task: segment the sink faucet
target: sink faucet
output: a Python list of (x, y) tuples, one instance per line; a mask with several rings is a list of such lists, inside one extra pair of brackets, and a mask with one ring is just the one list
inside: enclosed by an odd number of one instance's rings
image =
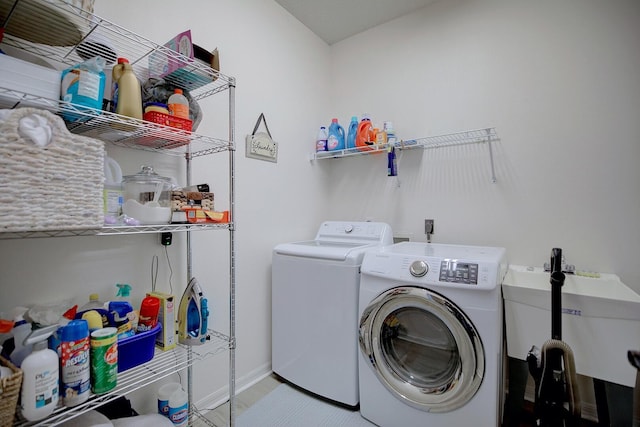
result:
[[(575, 272), (575, 265), (569, 264), (566, 263), (564, 255), (561, 255), (560, 259), (560, 263), (558, 267), (561, 272), (570, 274), (574, 274)], [(551, 272), (556, 269), (551, 268), (555, 266), (556, 266), (557, 261), (554, 261), (554, 266), (552, 266), (550, 262), (545, 262), (543, 266), (545, 272)]]

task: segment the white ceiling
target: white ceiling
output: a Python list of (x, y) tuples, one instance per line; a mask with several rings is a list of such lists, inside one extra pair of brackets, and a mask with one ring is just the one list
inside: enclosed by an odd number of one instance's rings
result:
[(438, 0), (274, 0), (326, 42), (330, 45), (371, 28), (422, 8)]

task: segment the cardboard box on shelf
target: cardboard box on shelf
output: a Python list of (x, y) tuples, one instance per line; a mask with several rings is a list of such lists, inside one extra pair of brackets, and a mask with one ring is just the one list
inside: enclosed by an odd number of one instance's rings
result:
[(164, 46), (181, 54), (189, 60), (186, 62), (182, 59), (173, 58), (169, 55), (157, 51), (149, 56), (149, 73), (150, 77), (161, 78), (183, 89), (190, 90), (196, 89), (217, 80), (217, 73), (220, 69), (218, 49), (210, 52), (203, 48), (192, 43), (191, 32), (188, 30), (179, 34), (164, 45)]
[(155, 291), (147, 293), (147, 296), (152, 296), (158, 298), (160, 301), (160, 308), (158, 316), (158, 320), (162, 325), (162, 331), (156, 335), (155, 342), (157, 347), (165, 351), (176, 347), (177, 340), (176, 321), (177, 321), (176, 317), (175, 296), (161, 292), (156, 292)]

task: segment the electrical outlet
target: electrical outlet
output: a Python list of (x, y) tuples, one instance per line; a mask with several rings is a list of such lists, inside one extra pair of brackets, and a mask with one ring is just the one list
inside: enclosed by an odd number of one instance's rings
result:
[(425, 234), (429, 235), (434, 234), (434, 220), (432, 219), (425, 219)]
[(160, 241), (161, 245), (166, 246), (167, 246), (171, 245), (172, 241), (172, 233), (170, 232), (163, 232), (162, 234), (161, 232), (161, 237)]

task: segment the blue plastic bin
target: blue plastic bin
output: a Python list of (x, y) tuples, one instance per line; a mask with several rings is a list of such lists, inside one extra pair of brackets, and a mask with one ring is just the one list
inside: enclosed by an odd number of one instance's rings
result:
[(161, 331), (162, 325), (158, 322), (157, 326), (146, 332), (138, 333), (130, 337), (118, 341), (118, 372), (122, 372), (151, 360), (154, 355), (156, 335)]

